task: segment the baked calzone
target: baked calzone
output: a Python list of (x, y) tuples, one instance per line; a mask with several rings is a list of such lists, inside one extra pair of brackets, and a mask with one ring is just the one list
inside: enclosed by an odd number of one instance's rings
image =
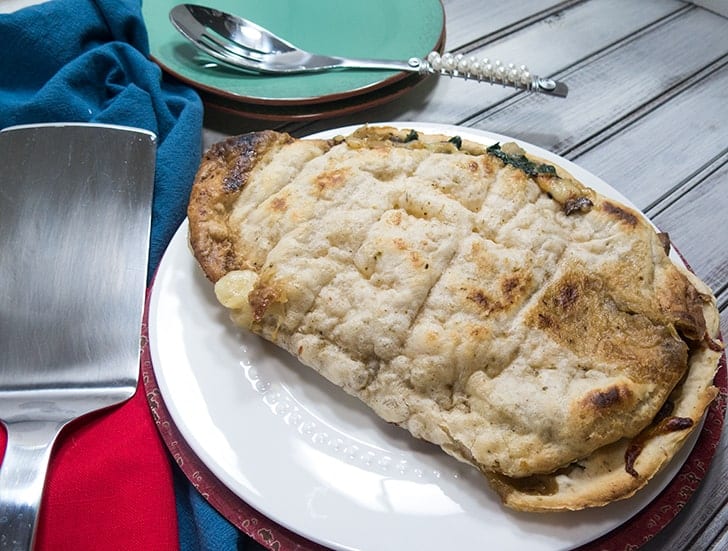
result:
[(380, 416), (481, 470), (508, 506), (521, 510), (540, 511), (585, 508), (628, 497), (645, 484), (677, 451), (718, 392), (712, 383), (722, 346), (718, 339), (718, 313), (710, 289), (668, 257), (669, 241), (635, 211), (588, 188), (558, 166), (536, 158), (512, 144), (483, 145), (452, 137), (386, 127), (363, 127), (352, 134), (331, 139), (296, 139), (284, 133), (265, 131), (230, 138), (213, 146), (205, 155), (195, 179), (188, 210), (191, 245), (196, 258), (235, 323), (279, 345), (350, 394), (357, 396)]

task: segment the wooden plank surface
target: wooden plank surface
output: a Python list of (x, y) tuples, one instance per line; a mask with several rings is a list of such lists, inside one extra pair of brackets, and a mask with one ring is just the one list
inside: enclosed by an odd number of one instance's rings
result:
[[(634, 33), (686, 8), (685, 4), (674, 0), (643, 0), (638, 5), (631, 0), (614, 0), (607, 2), (533, 2), (519, 3), (516, 15), (497, 17), (496, 21), (507, 26), (496, 29), (490, 24), (491, 18), (476, 17), (473, 12), (475, 4), (479, 14), (484, 9), (481, 4), (463, 0), (450, 0), (444, 3), (448, 28), (448, 49), (451, 39), (456, 47), (465, 41), (456, 30), (460, 21), (476, 22), (488, 33), (495, 34), (507, 28), (509, 20), (529, 20), (532, 24), (467, 53), (528, 65), (532, 71), (542, 75), (557, 73), (626, 39)], [(206, 113), (205, 147), (227, 135), (265, 128), (283, 129), (299, 136), (328, 128), (382, 121), (414, 121), (464, 123), (477, 116), (488, 106), (494, 106), (511, 97), (525, 97), (522, 93), (507, 88), (443, 77), (431, 77), (405, 95), (383, 106), (352, 115), (308, 123), (295, 122), (287, 124), (268, 121), (259, 121), (211, 112)], [(578, 92), (579, 82), (573, 82), (569, 98), (565, 100), (547, 97), (540, 97), (554, 109), (574, 111), (574, 94)], [(547, 8), (555, 5), (568, 7), (554, 14)], [(532, 21), (533, 16), (546, 12), (543, 18)], [(602, 25), (604, 20), (609, 20), (611, 25)]]
[(672, 241), (694, 270), (719, 296), (726, 293), (726, 282), (728, 282), (728, 265), (725, 261), (725, 249), (728, 242), (728, 224), (725, 217), (728, 212), (728, 160), (722, 166), (699, 182), (694, 187), (652, 218), (657, 226), (669, 233)]
[[(726, 130), (720, 121), (728, 121), (728, 56), (723, 56), (723, 65), (705, 75), (699, 85), (686, 88), (666, 102), (659, 102), (621, 124), (614, 125), (594, 139), (590, 149), (584, 152), (569, 152), (568, 157), (607, 181), (627, 196), (641, 209), (649, 210), (667, 195), (684, 191), (683, 186), (708, 163), (722, 156), (728, 148)], [(725, 30), (728, 36), (728, 19)]]
[[(504, 29), (511, 31), (519, 26), (527, 25), (533, 18), (544, 17), (559, 11), (581, 0), (524, 0), (519, 2), (518, 11), (506, 2), (493, 2), (486, 5), (480, 2), (472, 2), (460, 0), (443, 0), (442, 2), (446, 16), (446, 50), (458, 50), (471, 43), (481, 41), (485, 37), (496, 35)], [(487, 10), (487, 18), (483, 17), (483, 10)]]
[[(548, 75), (562, 71), (588, 57), (597, 55), (605, 49), (645, 27), (654, 24), (663, 18), (686, 9), (684, 4), (672, 1), (648, 0), (636, 4), (630, 0), (616, 0), (608, 2), (594, 2), (580, 3), (553, 16), (546, 17), (498, 41), (482, 46), (468, 54), (527, 65), (535, 74)], [(580, 82), (574, 82), (569, 97), (565, 100), (543, 96), (526, 95), (507, 88), (446, 77), (430, 77), (427, 82), (399, 99), (382, 107), (348, 116), (307, 124), (292, 124), (284, 127), (296, 136), (336, 126), (391, 120), (407, 121), (446, 122), (453, 124), (469, 123), (488, 106), (492, 106), (511, 97), (527, 97), (558, 112), (574, 112), (578, 108), (573, 95), (583, 95)], [(611, 19), (612, 24), (605, 26), (599, 22)], [(552, 128), (553, 133), (561, 128)], [(526, 123), (527, 128), (534, 125)]]
[(604, 130), (663, 93), (728, 53), (728, 20), (701, 9), (694, 8), (683, 11), (628, 39), (624, 43), (605, 52), (563, 76), (570, 86), (571, 91), (567, 99), (568, 105), (559, 105), (542, 96), (524, 95), (504, 106), (495, 106), (474, 120), (468, 121), (470, 125), (517, 137), (564, 155), (584, 141)]
[[(728, 2), (725, 0), (694, 0), (690, 3), (692, 3), (714, 12), (723, 16), (728, 17)], [(728, 544), (725, 548), (728, 549)]]

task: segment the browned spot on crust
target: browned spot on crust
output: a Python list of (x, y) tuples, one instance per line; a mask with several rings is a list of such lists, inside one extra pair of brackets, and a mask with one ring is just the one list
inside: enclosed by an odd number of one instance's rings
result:
[(509, 295), (522, 284), (521, 280), (516, 276), (508, 277), (504, 279), (501, 283), (501, 289), (505, 295)]
[(669, 255), (671, 247), (671, 241), (668, 233), (664, 232), (656, 234), (661, 244), (666, 255)]
[(212, 146), (205, 158), (216, 158), (223, 160), (228, 167), (228, 171), (223, 181), (223, 186), (226, 191), (233, 192), (241, 190), (246, 184), (251, 164), (255, 162), (256, 157), (261, 148), (266, 146), (273, 136), (263, 133), (250, 133), (230, 138), (230, 139)]
[(476, 266), (481, 281), (481, 285), (464, 286), (460, 289), (462, 295), (469, 303), (477, 307), (479, 314), (508, 310), (523, 302), (533, 290), (534, 282), (528, 258), (508, 263), (507, 268), (502, 267), (497, 255), (486, 248), (483, 243), (476, 241), (471, 244), (469, 252), (466, 256), (466, 260)]
[(623, 208), (605, 200), (602, 204), (602, 209), (604, 212), (620, 221), (625, 223), (632, 227), (636, 227), (638, 223), (638, 219), (636, 215)]
[(598, 410), (604, 410), (629, 404), (632, 393), (628, 388), (621, 386), (613, 386), (606, 390), (595, 391), (586, 396), (586, 403), (593, 406)]
[(547, 314), (543, 313), (538, 313), (537, 318), (538, 318), (536, 326), (542, 329), (547, 329), (553, 326), (554, 324), (552, 317)]
[(538, 304), (527, 313), (526, 320), (527, 325), (543, 330), (556, 342), (583, 357), (589, 357), (623, 367), (625, 375), (636, 381), (653, 380), (657, 377), (663, 378), (669, 387), (677, 383), (687, 366), (687, 345), (677, 337), (667, 321), (652, 320), (642, 313), (621, 311), (608, 289), (601, 280), (581, 271), (574, 271), (565, 274), (546, 289)]
[(476, 173), (478, 172), (480, 167), (479, 166), (477, 162), (473, 160), (471, 160), (468, 164), (468, 168), (470, 172)]
[[(492, 286), (464, 286), (460, 288), (461, 294), (472, 307), (473, 312), (480, 316), (487, 316), (501, 312), (505, 312), (523, 302), (530, 293), (530, 288), (532, 284), (532, 274), (526, 270), (517, 270), (497, 279), (497, 274), (493, 274), (495, 280)], [(474, 262), (485, 261), (485, 257), (475, 256)], [(476, 245), (472, 248), (475, 250), (480, 248)]]
[(607, 408), (619, 402), (620, 400), (620, 392), (618, 388), (614, 387), (605, 392), (597, 392), (590, 396), (590, 400), (592, 404), (601, 409)]
[(487, 328), (481, 325), (470, 325), (468, 328), (468, 333), (471, 337), (477, 341), (487, 338), (490, 334)]
[(314, 181), (314, 184), (319, 195), (323, 194), (328, 190), (340, 188), (346, 180), (348, 170), (344, 169), (336, 169), (332, 170), (326, 171), (317, 175)]
[(287, 198), (284, 196), (278, 196), (271, 200), (271, 206), (272, 210), (279, 212), (285, 212), (287, 208)]
[(514, 306), (522, 301), (530, 292), (529, 290), (533, 282), (532, 274), (527, 270), (518, 270), (517, 272), (503, 278), (500, 282), (500, 289), (503, 296), (505, 306)]
[(280, 285), (270, 284), (257, 285), (247, 297), (253, 313), (253, 320), (259, 323), (272, 305), (285, 302), (285, 295), (283, 290)]
[(485, 294), (481, 289), (477, 289), (472, 291), (467, 295), (467, 299), (473, 302), (486, 311), (491, 309), (491, 300)]
[(561, 309), (566, 310), (573, 306), (576, 302), (579, 296), (579, 292), (576, 286), (568, 283), (559, 289), (557, 294), (555, 297), (555, 301)]

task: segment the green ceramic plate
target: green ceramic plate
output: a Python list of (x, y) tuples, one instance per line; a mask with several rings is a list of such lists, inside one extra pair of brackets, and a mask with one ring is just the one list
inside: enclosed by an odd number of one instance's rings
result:
[[(441, 48), (444, 38), (444, 10), (439, 0), (210, 0), (207, 5), (252, 20), (300, 47), (316, 53), (333, 55), (405, 60), (413, 56), (425, 56), (432, 50)], [(299, 104), (326, 102), (366, 93), (406, 77), (409, 73), (389, 71), (365, 71), (353, 70), (279, 76), (247, 74), (217, 65), (213, 59), (201, 53), (175, 30), (168, 18), (169, 11), (181, 0), (146, 0), (143, 4), (143, 13), (149, 36), (151, 55), (165, 70), (195, 87), (228, 100), (273, 105), (295, 102)]]

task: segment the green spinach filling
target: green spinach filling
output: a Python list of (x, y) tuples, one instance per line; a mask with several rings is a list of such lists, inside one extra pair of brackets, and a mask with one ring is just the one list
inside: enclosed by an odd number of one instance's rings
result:
[(556, 170), (554, 166), (542, 163), (536, 163), (530, 160), (524, 154), (508, 154), (501, 149), (500, 144), (498, 142), (485, 149), (489, 154), (494, 156), (501, 160), (504, 164), (512, 166), (523, 171), (529, 176), (534, 177), (540, 174), (553, 176), (557, 176)]

